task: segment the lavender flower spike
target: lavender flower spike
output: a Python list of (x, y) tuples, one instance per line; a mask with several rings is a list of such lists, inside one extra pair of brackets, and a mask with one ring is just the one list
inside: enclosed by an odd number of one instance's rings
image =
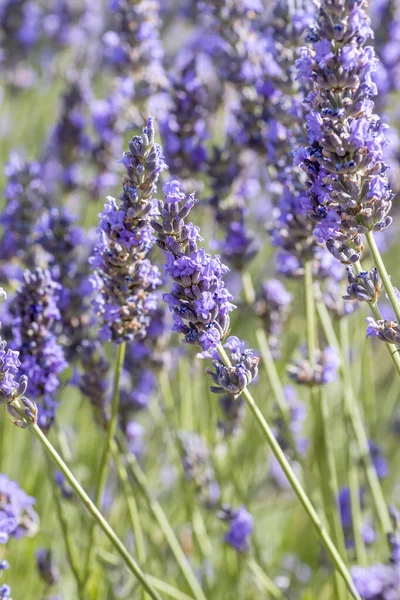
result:
[(199, 230), (193, 223), (184, 224), (184, 220), (188, 215), (196, 202), (193, 195), (186, 196), (181, 192), (179, 182), (174, 180), (164, 184), (165, 201), (159, 201), (160, 220), (153, 220), (152, 225), (157, 234), (157, 244), (163, 249), (166, 256), (166, 272), (174, 282), (171, 293), (164, 295), (164, 299), (168, 304), (174, 318), (174, 330), (184, 334), (186, 342), (200, 346), (205, 351), (213, 351), (225, 337), (229, 328), (229, 312), (235, 307), (231, 303), (232, 297), (225, 287), (222, 277), (229, 269), (221, 263), (219, 256), (212, 257), (202, 248), (198, 249), (197, 240), (202, 241)]
[(369, 19), (365, 11), (368, 3), (364, 0), (323, 0), (320, 7), (316, 27), (310, 31), (308, 38), (312, 43), (311, 47), (302, 49), (302, 56), (297, 62), (300, 78), (306, 87), (311, 84), (311, 91), (306, 100), (311, 105), (307, 120), (309, 146), (300, 150), (297, 154), (298, 161), (308, 176), (307, 187), (308, 199), (303, 204), (316, 224), (314, 232), (319, 242), (326, 242), (327, 249), (342, 263), (354, 263), (360, 258), (363, 248), (362, 234), (378, 231), (388, 228), (392, 220), (389, 216), (393, 195), (389, 187), (383, 156), (383, 149), (387, 142), (384, 135), (385, 126), (373, 112), (374, 108), (373, 96), (377, 95), (377, 89), (371, 78), (376, 62), (373, 48), (364, 44), (372, 35)]
[(55, 405), (53, 397), (59, 385), (59, 374), (67, 367), (62, 348), (58, 343), (54, 326), (62, 319), (57, 305), (61, 286), (52, 280), (50, 272), (39, 269), (25, 272), (23, 284), (17, 294), (14, 305), (15, 314), (14, 339), (15, 347), (20, 350), (21, 372), (28, 377), (28, 396), (35, 400), (41, 398), (41, 406), (39, 412), (39, 423), (41, 427), (47, 429), (54, 419)]
[(150, 222), (152, 207), (151, 200), (160, 172), (166, 168), (160, 146), (154, 142), (153, 118), (149, 118), (141, 137), (137, 136), (133, 137), (129, 144), (129, 151), (125, 152), (121, 160), (127, 171), (123, 179), (123, 191), (119, 198), (119, 206), (114, 198), (109, 197), (104, 209), (100, 215), (99, 240), (90, 261), (95, 272), (92, 280), (97, 293), (94, 303), (95, 309), (103, 324), (100, 334), (103, 339), (120, 343), (124, 341), (143, 338), (149, 323), (149, 313), (155, 306), (155, 298), (151, 291), (161, 282), (158, 268), (152, 265), (146, 256), (153, 244), (154, 238)]
[(159, 201), (159, 210), (161, 221), (153, 220), (152, 225), (157, 233), (157, 244), (163, 249), (166, 256), (166, 272), (174, 282), (170, 293), (163, 296), (175, 318), (173, 329), (183, 334), (187, 343), (194, 344), (202, 348), (204, 358), (212, 358), (215, 371), (207, 370), (215, 384), (210, 390), (218, 394), (227, 392), (236, 400), (256, 376), (259, 358), (255, 356), (252, 350), (245, 350), (242, 342), (234, 336), (227, 339), (225, 345), (231, 354), (232, 362), (229, 367), (221, 361), (217, 348), (226, 337), (229, 330), (229, 312), (235, 308), (231, 302), (232, 298), (225, 286), (222, 277), (229, 269), (221, 263), (219, 256), (211, 257), (203, 248), (198, 249), (197, 241), (202, 240), (199, 229), (190, 222), (185, 224), (184, 219), (188, 216), (196, 201), (193, 195), (185, 196), (180, 189), (179, 182), (174, 180), (164, 185), (165, 201)]

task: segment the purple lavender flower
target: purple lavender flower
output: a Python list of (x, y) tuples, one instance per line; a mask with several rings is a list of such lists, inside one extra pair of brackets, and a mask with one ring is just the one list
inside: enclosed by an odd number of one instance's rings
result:
[(35, 266), (37, 248), (35, 244), (36, 228), (32, 215), (37, 219), (44, 213), (50, 202), (49, 194), (46, 185), (43, 165), (37, 162), (25, 162), (16, 152), (12, 152), (8, 162), (5, 167), (5, 173), (7, 181), (4, 193), (6, 204), (0, 218), (0, 223), (3, 228), (3, 234), (0, 241), (1, 257), (4, 262), (16, 261), (21, 271), (25, 268)]
[(1, 398), (0, 403), (6, 402), (12, 398), (14, 394), (18, 389), (19, 385), (15, 379), (15, 375), (18, 374), (21, 364), (19, 357), (19, 352), (8, 349), (5, 341), (1, 339), (0, 344), (0, 394)]
[(13, 308), (15, 313), (14, 336), (14, 346), (20, 350), (21, 372), (29, 378), (28, 395), (35, 400), (42, 398), (42, 404), (39, 413), (39, 423), (44, 429), (48, 428), (54, 418), (55, 406), (53, 396), (59, 386), (59, 375), (67, 366), (61, 346), (58, 344), (55, 332), (55, 325), (62, 319), (57, 304), (59, 297), (60, 285), (53, 281), (49, 272), (40, 269), (30, 272), (25, 272), (22, 285), (16, 296)]
[(400, 593), (400, 569), (398, 564), (391, 565), (379, 564), (366, 567), (356, 566), (351, 569), (351, 573), (356, 587), (363, 600), (391, 600), (396, 598)]
[(199, 229), (190, 222), (185, 224), (184, 219), (188, 216), (196, 201), (193, 195), (185, 196), (180, 189), (179, 182), (172, 181), (164, 185), (165, 201), (159, 201), (159, 221), (153, 220), (152, 225), (157, 235), (157, 243), (166, 256), (166, 272), (174, 282), (170, 293), (163, 295), (174, 317), (174, 330), (183, 334), (186, 342), (202, 347), (204, 357), (214, 358), (213, 364), (215, 371), (208, 370), (215, 384), (210, 389), (217, 393), (228, 393), (238, 397), (257, 375), (258, 359), (251, 350), (245, 350), (242, 342), (233, 336), (226, 341), (225, 347), (230, 351), (233, 361), (232, 367), (226, 367), (219, 358), (216, 348), (225, 338), (229, 328), (229, 312), (234, 308), (230, 301), (232, 297), (226, 289), (222, 278), (228, 269), (220, 261), (219, 256), (212, 257), (202, 249), (198, 249), (197, 241), (201, 239)]
[(392, 344), (400, 345), (400, 328), (397, 322), (389, 320), (381, 320), (375, 321), (371, 316), (366, 319), (367, 324), (366, 337), (377, 337), (382, 341)]
[(48, 165), (48, 176), (52, 182), (61, 182), (63, 189), (71, 190), (82, 184), (82, 176), (80, 169), (82, 158), (86, 156), (90, 148), (90, 143), (86, 132), (87, 122), (87, 112), (91, 97), (91, 91), (88, 83), (83, 75), (73, 74), (62, 97), (61, 110), (56, 124), (51, 134), (46, 156), (46, 161)]
[(206, 507), (214, 507), (218, 502), (220, 498), (220, 490), (217, 482), (210, 451), (203, 437), (193, 432), (183, 431), (179, 431), (178, 436), (182, 452), (182, 462), (186, 479), (194, 482), (199, 499)]
[[(339, 492), (338, 500), (338, 504), (345, 541), (346, 547), (349, 548), (354, 548), (355, 543), (354, 540), (353, 523), (351, 507), (351, 495), (349, 487), (342, 487)], [(361, 525), (361, 532), (365, 545), (370, 545), (376, 540), (376, 533), (372, 526), (368, 521), (364, 521)], [(362, 509), (364, 505), (364, 493), (363, 489), (360, 489), (360, 494), (359, 501)]]
[(299, 384), (314, 385), (328, 384), (335, 380), (337, 376), (337, 372), (340, 362), (339, 356), (333, 347), (327, 346), (323, 351), (317, 350), (314, 359), (312, 366), (310, 362), (305, 349), (302, 349), (303, 359), (294, 361), (287, 369), (289, 376)]
[(83, 236), (83, 231), (76, 223), (76, 219), (65, 207), (60, 210), (54, 207), (44, 213), (37, 226), (37, 243), (46, 253), (46, 262), (50, 270), (52, 279), (60, 285), (58, 304), (61, 315), (61, 320), (56, 327), (59, 340), (64, 347), (67, 358), (71, 360), (75, 358), (76, 352), (83, 340), (90, 336), (89, 330), (94, 321), (90, 298), (91, 286), (88, 280), (89, 276), (88, 255), (92, 250), (91, 235)]
[(135, 421), (132, 420), (126, 424), (124, 433), (125, 433), (127, 444), (129, 451), (137, 457), (139, 457), (143, 454), (144, 448), (144, 437), (145, 431), (144, 427)]
[(280, 355), (280, 347), (282, 330), (290, 311), (292, 300), (292, 295), (288, 292), (280, 281), (275, 279), (271, 279), (262, 285), (256, 304), (255, 309), (257, 314), (261, 319), (269, 341), (270, 348), (275, 359), (278, 359)]
[(160, 38), (160, 31), (161, 24), (159, 16), (160, 4), (157, 0), (112, 0), (109, 4), (109, 10), (112, 16), (112, 29), (105, 33), (103, 37), (105, 59), (122, 75), (129, 78), (135, 82), (135, 95), (140, 99), (146, 98), (168, 86), (163, 66), (163, 49)]
[(37, 568), (41, 578), (48, 586), (52, 586), (56, 585), (59, 581), (60, 577), (60, 572), (58, 568), (54, 565), (52, 558), (52, 554), (50, 550), (45, 548), (39, 548), (36, 553), (36, 560)]
[(124, 340), (131, 340), (143, 338), (149, 323), (149, 312), (155, 308), (155, 296), (151, 291), (161, 282), (158, 268), (145, 258), (153, 243), (153, 234), (150, 222), (152, 207), (151, 200), (160, 172), (166, 168), (160, 146), (154, 143), (153, 119), (150, 117), (141, 137), (135, 136), (129, 144), (129, 151), (125, 152), (121, 160), (127, 171), (123, 181), (123, 191), (120, 197), (120, 205), (111, 196), (100, 216), (99, 241), (90, 260), (95, 271), (93, 283), (97, 293), (94, 303), (95, 309), (103, 324), (100, 334), (102, 338), (120, 343)]
[(229, 507), (223, 507), (219, 515), (220, 518), (229, 523), (229, 529), (225, 536), (224, 541), (239, 552), (246, 552), (249, 548), (249, 538), (253, 532), (254, 522), (252, 515), (247, 510), (244, 505), (236, 510)]
[(177, 64), (169, 77), (169, 107), (160, 118), (160, 133), (167, 162), (173, 175), (188, 178), (199, 172), (205, 167), (207, 155), (206, 142), (210, 136), (209, 129), (210, 116), (217, 108), (217, 95), (214, 89), (210, 87), (201, 75), (211, 69), (211, 65), (203, 65), (200, 59), (206, 60), (205, 56), (192, 55), (186, 48), (183, 64)]
[[(255, 176), (243, 169), (239, 175), (236, 167), (232, 168), (237, 178), (232, 184), (232, 175), (230, 165), (227, 169), (225, 176), (217, 163), (218, 150), (214, 149), (215, 156), (208, 161), (208, 167), (211, 187), (213, 194), (209, 201), (215, 212), (215, 217), (218, 224), (223, 233), (224, 239), (216, 244), (226, 262), (235, 269), (240, 271), (245, 268), (258, 252), (260, 244), (253, 232), (248, 230), (247, 221), (248, 211), (248, 199), (251, 193), (251, 186)], [(223, 180), (227, 178), (225, 187)]]
[(389, 466), (386, 458), (381, 448), (375, 443), (370, 439), (368, 443), (369, 449), (373, 465), (380, 480), (384, 478), (388, 475), (389, 470)]
[(218, 427), (224, 436), (230, 436), (236, 434), (239, 430), (245, 414), (244, 407), (245, 409), (245, 403), (242, 397), (227, 393), (220, 396), (219, 403), (222, 415), (218, 422)]
[(11, 587), (6, 584), (2, 584), (0, 587), (0, 600), (5, 600), (7, 599), (12, 600), (11, 597)]
[(64, 474), (57, 470), (54, 476), (54, 480), (56, 484), (60, 491), (62, 498), (66, 500), (70, 501), (75, 499), (75, 493), (66, 480)]
[(304, 204), (310, 216), (317, 223), (314, 232), (317, 237), (337, 259), (344, 263), (352, 263), (357, 261), (363, 251), (362, 236), (365, 232), (380, 231), (389, 227), (392, 219), (388, 216), (392, 198), (382, 157), (385, 144), (384, 127), (373, 113), (374, 104), (372, 98), (378, 92), (370, 77), (376, 62), (373, 48), (365, 45), (366, 39), (372, 35), (368, 18), (364, 10), (365, 0), (356, 0), (350, 4), (344, 3), (338, 5), (323, 1), (316, 26), (308, 37), (312, 42), (311, 47), (302, 49), (302, 56), (297, 62), (300, 78), (306, 86), (311, 84), (312, 90), (307, 99), (311, 107), (307, 119), (309, 146), (300, 150), (297, 160), (308, 176), (307, 187), (308, 201)]
[(198, 249), (197, 240), (201, 241), (199, 229), (191, 223), (185, 224), (184, 220), (196, 202), (193, 194), (187, 197), (180, 190), (179, 182), (171, 181), (164, 186), (165, 202), (159, 201), (159, 212), (161, 221), (152, 220), (152, 224), (157, 236), (157, 244), (163, 249), (166, 256), (166, 272), (174, 282), (171, 293), (164, 295), (164, 299), (168, 304), (174, 318), (174, 330), (184, 334), (186, 342), (200, 346), (205, 351), (214, 349), (225, 336), (229, 325), (229, 312), (234, 308), (230, 301), (232, 297), (226, 289), (222, 277), (229, 270), (220, 261), (218, 256), (213, 258), (202, 249)]
[(0, 543), (6, 543), (10, 537), (17, 538), (28, 536), (30, 537), (35, 535), (38, 529), (39, 518), (33, 509), (33, 504), (35, 503), (35, 499), (27, 494), (20, 488), (16, 482), (12, 481), (4, 474), (0, 474)]
[(203, 353), (204, 357), (211, 356), (214, 370), (207, 368), (206, 371), (211, 377), (214, 384), (209, 388), (213, 393), (220, 394), (225, 396), (227, 392), (233, 399), (237, 400), (243, 392), (257, 376), (258, 372), (259, 357), (255, 356), (254, 351), (250, 349), (245, 349), (245, 343), (235, 336), (230, 336), (222, 346), (230, 353), (231, 366), (227, 367), (222, 361), (216, 351)]
[(343, 299), (348, 300), (356, 299), (359, 301), (364, 301), (371, 302), (374, 304), (378, 301), (381, 291), (381, 282), (379, 274), (376, 268), (370, 271), (364, 271), (358, 274), (356, 274), (351, 266), (348, 266), (346, 270), (348, 274), (348, 281), (347, 294)]

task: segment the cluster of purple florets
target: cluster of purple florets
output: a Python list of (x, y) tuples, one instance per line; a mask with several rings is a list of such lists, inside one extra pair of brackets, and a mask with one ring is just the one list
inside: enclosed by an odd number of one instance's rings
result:
[(184, 219), (188, 216), (196, 201), (193, 195), (186, 196), (181, 190), (178, 181), (170, 181), (164, 185), (165, 201), (158, 200), (159, 220), (153, 219), (152, 224), (157, 236), (157, 243), (166, 255), (166, 272), (174, 282), (170, 293), (163, 295), (174, 317), (174, 329), (184, 335), (186, 342), (200, 346), (204, 352), (215, 349), (226, 335), (229, 327), (229, 312), (233, 310), (232, 297), (225, 287), (222, 277), (229, 269), (221, 263), (219, 256), (213, 257), (202, 248), (198, 249), (198, 241), (202, 241), (199, 229), (190, 222), (185, 224)]
[(154, 142), (153, 120), (149, 119), (141, 137), (137, 136), (132, 139), (129, 145), (129, 151), (125, 152), (121, 161), (127, 170), (123, 182), (123, 189), (118, 205), (114, 198), (109, 198), (101, 215), (99, 230), (99, 241), (95, 248), (91, 263), (94, 270), (93, 284), (97, 292), (95, 300), (95, 308), (103, 324), (101, 331), (102, 339), (109, 339), (120, 343), (124, 340), (139, 339), (145, 335), (149, 320), (149, 312), (155, 308), (155, 298), (152, 292), (161, 282), (159, 271), (146, 257), (153, 244), (153, 235), (150, 223), (152, 208), (151, 198), (160, 173), (166, 167), (160, 146)]
[(49, 271), (37, 269), (31, 272), (25, 272), (22, 285), (16, 296), (13, 308), (15, 320), (13, 329), (14, 337), (13, 345), (19, 350), (19, 358), (21, 362), (20, 372), (28, 378), (28, 395), (36, 401), (40, 399), (42, 405), (39, 417), (40, 424), (46, 429), (54, 419), (55, 402), (54, 396), (60, 384), (59, 375), (67, 366), (62, 347), (58, 342), (54, 326), (61, 320), (61, 314), (57, 305), (61, 286), (52, 279)]
[(386, 143), (384, 132), (385, 127), (374, 112), (373, 98), (377, 93), (377, 89), (371, 78), (376, 62), (373, 47), (364, 45), (372, 35), (365, 0), (356, 0), (350, 4), (344, 1), (324, 4), (317, 17), (317, 26), (309, 31), (310, 46), (304, 48), (297, 64), (301, 81), (312, 88), (307, 98), (310, 108), (307, 118), (309, 146), (301, 148), (297, 155), (297, 159), (307, 175), (307, 197), (304, 206), (315, 223), (314, 234), (319, 242), (325, 242), (329, 251), (344, 264), (358, 261), (363, 249), (363, 233), (385, 230), (390, 224), (392, 219), (388, 216), (391, 206), (392, 196), (386, 173), (386, 166), (383, 161), (383, 149)]

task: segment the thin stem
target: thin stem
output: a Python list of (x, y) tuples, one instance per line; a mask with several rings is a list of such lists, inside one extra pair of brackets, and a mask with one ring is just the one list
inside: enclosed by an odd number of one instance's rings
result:
[(323, 302), (318, 300), (317, 303), (317, 308), (319, 315), (328, 343), (337, 350), (341, 360), (340, 367), (343, 380), (343, 396), (345, 407), (345, 412), (351, 424), (357, 443), (361, 460), (363, 465), (367, 481), (372, 497), (382, 531), (385, 536), (392, 531), (392, 525), (386, 502), (383, 493), (382, 488), (371, 458), (369, 449), (368, 438), (364, 425), (360, 409), (353, 390), (352, 379), (349, 362), (349, 348), (348, 335), (345, 322), (341, 327), (341, 340), (342, 344), (340, 345), (335, 333), (329, 314)]
[(360, 500), (360, 490), (358, 474), (357, 459), (357, 453), (354, 448), (354, 444), (350, 443), (349, 454), (349, 481), (350, 497), (352, 521), (352, 525), (355, 547), (357, 563), (363, 566), (367, 566), (367, 555), (362, 532), (362, 516)]
[(55, 482), (51, 467), (51, 463), (49, 458), (46, 454), (46, 459), (48, 466), (48, 473), (54, 501), (57, 517), (63, 536), (66, 552), (67, 560), (75, 580), (78, 594), (78, 597), (83, 600), (82, 591), (82, 579), (79, 571), (77, 558), (75, 552), (70, 536), (68, 523), (66, 519), (56, 483)]
[(98, 524), (127, 566), (130, 571), (138, 580), (153, 600), (162, 600), (157, 591), (151, 586), (142, 570), (136, 563), (114, 531), (79, 483), (47, 438), (36, 424), (31, 424), (30, 429), (47, 451), (65, 477), (77, 496), (78, 496), (84, 506)]
[[(160, 504), (152, 496), (147, 479), (136, 458), (132, 453), (126, 454), (127, 466), (131, 474), (137, 483), (140, 491), (146, 499), (149, 507), (159, 525), (172, 552), (196, 600), (206, 600), (204, 593), (186, 556), (182, 549), (176, 536)], [(117, 438), (118, 449), (123, 454), (123, 444), (121, 439)]]
[[(337, 509), (338, 485), (334, 453), (330, 439), (329, 428), (329, 412), (326, 395), (323, 391), (321, 385), (313, 384), (310, 389), (315, 421), (314, 425), (315, 437), (315, 453), (317, 460), (321, 490), (324, 501), (324, 506), (332, 536), (338, 549), (342, 556), (346, 556), (343, 532)], [(314, 286), (311, 260), (305, 264), (304, 286), (306, 310), (306, 321), (308, 356), (311, 368), (315, 369), (315, 358), (318, 347), (318, 334), (314, 295)], [(339, 599), (345, 597), (346, 592), (342, 581), (335, 572), (335, 579), (336, 594)]]
[(303, 463), (303, 458), (298, 451), (296, 443), (290, 425), (290, 410), (287, 404), (283, 389), (271, 351), (266, 333), (261, 327), (256, 330), (256, 336), (262, 359), (262, 363), (266, 371), (273, 395), (283, 420), (286, 435), (295, 459), (301, 464)]
[[(387, 348), (396, 369), (400, 376), (400, 358), (398, 348), (393, 344), (386, 343)], [(383, 318), (377, 303), (368, 302), (370, 308), (375, 320), (381, 320)], [(360, 261), (359, 261), (353, 265), (355, 269), (358, 274), (363, 271)]]
[[(283, 451), (279, 445), (271, 429), (248, 389), (246, 388), (242, 393), (250, 410), (258, 423), (271, 449), (279, 463), (291, 486), (315, 528), (320, 538), (326, 547), (331, 557), (336, 568), (346, 583), (348, 589), (353, 598), (357, 600), (362, 600), (356, 589), (349, 572), (335, 545), (329, 535), (297, 477), (290, 465)], [(232, 366), (228, 356), (221, 344), (216, 348), (223, 363), (228, 367)]]
[[(283, 388), (270, 347), (267, 334), (263, 328), (259, 327), (256, 331), (256, 336), (262, 359), (262, 363), (265, 368), (271, 389), (276, 403), (281, 415), (285, 429), (285, 433), (294, 456), (295, 460), (301, 464), (303, 463), (303, 458), (298, 451), (296, 443), (290, 425), (291, 416), (289, 407), (288, 407)], [(242, 282), (245, 299), (248, 306), (252, 307), (256, 296), (251, 276), (247, 270), (242, 273)]]
[(366, 235), (367, 242), (375, 263), (377, 269), (382, 280), (384, 288), (395, 313), (397, 321), (400, 323), (400, 307), (396, 292), (390, 278), (372, 232), (368, 232)]
[[(146, 560), (146, 553), (142, 528), (139, 514), (137, 504), (130, 485), (127, 471), (115, 440), (113, 438), (111, 445), (111, 449), (115, 464), (116, 464), (118, 475), (122, 485), (124, 496), (126, 501), (131, 524), (135, 539), (135, 545), (139, 564), (145, 564)], [(149, 598), (143, 589), (143, 600)]]
[[(118, 418), (119, 398), (120, 393), (119, 388), (120, 378), (125, 356), (126, 342), (122, 342), (119, 346), (115, 369), (110, 419), (108, 423), (107, 436), (103, 450), (98, 471), (97, 487), (95, 497), (95, 505), (100, 508), (108, 473), (108, 465), (111, 449), (111, 443), (115, 436)], [(84, 580), (87, 582), (94, 551), (94, 542), (96, 522), (94, 522), (89, 532), (89, 539), (84, 571)]]

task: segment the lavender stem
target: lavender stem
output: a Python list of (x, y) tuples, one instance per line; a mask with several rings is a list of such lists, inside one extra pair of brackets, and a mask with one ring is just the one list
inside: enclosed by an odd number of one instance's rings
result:
[[(161, 506), (153, 497), (148, 485), (147, 479), (140, 467), (134, 455), (131, 453), (126, 455), (127, 466), (138, 485), (139, 490), (146, 499), (149, 507), (160, 527), (181, 570), (194, 596), (195, 600), (207, 600), (187, 558), (184, 553), (166, 516)], [(120, 453), (123, 453), (123, 442), (117, 437), (117, 442)]]
[(64, 541), (67, 559), (76, 583), (77, 592), (79, 600), (83, 600), (82, 591), (83, 591), (82, 580), (79, 570), (75, 553), (74, 547), (71, 542), (68, 523), (64, 513), (63, 507), (59, 495), (58, 491), (51, 468), (50, 460), (46, 455), (47, 462), (49, 467), (48, 472), (54, 500), (57, 516)]
[[(108, 463), (111, 451), (111, 445), (116, 433), (117, 425), (119, 401), (119, 385), (120, 377), (123, 366), (126, 346), (126, 342), (122, 342), (119, 346), (114, 378), (113, 392), (110, 419), (108, 424), (107, 437), (104, 447), (99, 467), (96, 492), (95, 497), (95, 506), (100, 507), (103, 494), (107, 478), (108, 470)], [(89, 533), (89, 540), (87, 553), (84, 570), (84, 581), (87, 581), (94, 551), (94, 540), (96, 523), (94, 522)]]
[[(146, 553), (143, 534), (137, 503), (130, 487), (128, 474), (121, 455), (118, 450), (118, 447), (114, 439), (111, 442), (111, 450), (123, 491), (127, 506), (132, 529), (134, 534), (137, 557), (140, 564), (145, 564), (146, 560)], [(147, 600), (148, 597), (144, 589), (142, 589), (143, 595), (143, 600)]]
[[(314, 450), (317, 460), (320, 478), (320, 485), (328, 522), (334, 541), (342, 556), (346, 556), (343, 532), (339, 518), (337, 507), (338, 487), (334, 453), (329, 436), (329, 414), (326, 396), (321, 387), (314, 384), (310, 390), (312, 403), (315, 415), (314, 429), (315, 433), (315, 445)], [(318, 334), (314, 295), (314, 286), (312, 270), (312, 262), (308, 261), (305, 265), (304, 280), (307, 337), (308, 359), (313, 370), (316, 353), (318, 349)], [(335, 586), (338, 599), (345, 598), (346, 592), (342, 582), (335, 572)]]
[(351, 374), (349, 369), (348, 358), (344, 353), (344, 348), (341, 347), (337, 338), (328, 312), (323, 302), (319, 300), (317, 303), (317, 308), (319, 315), (328, 343), (337, 350), (341, 359), (340, 368), (343, 379), (343, 397), (345, 405), (345, 409), (351, 424), (358, 445), (359, 455), (364, 467), (366, 477), (371, 493), (381, 528), (385, 536), (392, 531), (391, 521), (380, 483), (371, 459), (368, 443), (368, 438), (365, 429), (361, 413), (353, 391)]
[(47, 451), (67, 480), (85, 507), (99, 525), (127, 566), (130, 571), (138, 580), (153, 600), (162, 600), (161, 597), (148, 582), (145, 575), (106, 520), (79, 483), (50, 442), (41, 430), (36, 423), (30, 425), (30, 429)]
[[(345, 582), (350, 593), (355, 600), (362, 600), (355, 587), (348, 569), (336, 547), (298, 479), (262, 413), (248, 389), (246, 388), (242, 393), (248, 406), (262, 430), (271, 449), (279, 463), (291, 486), (309, 517), (322, 541), (326, 547), (330, 555), (337, 570), (340, 574)], [(217, 350), (224, 365), (229, 368), (231, 365), (229, 358), (221, 344), (218, 344)]]
[(367, 555), (364, 541), (362, 533), (362, 517), (360, 501), (360, 488), (358, 474), (358, 464), (357, 466), (358, 453), (353, 442), (351, 442), (349, 446), (349, 479), (350, 499), (352, 523), (356, 557), (357, 563), (363, 566), (367, 566)]

